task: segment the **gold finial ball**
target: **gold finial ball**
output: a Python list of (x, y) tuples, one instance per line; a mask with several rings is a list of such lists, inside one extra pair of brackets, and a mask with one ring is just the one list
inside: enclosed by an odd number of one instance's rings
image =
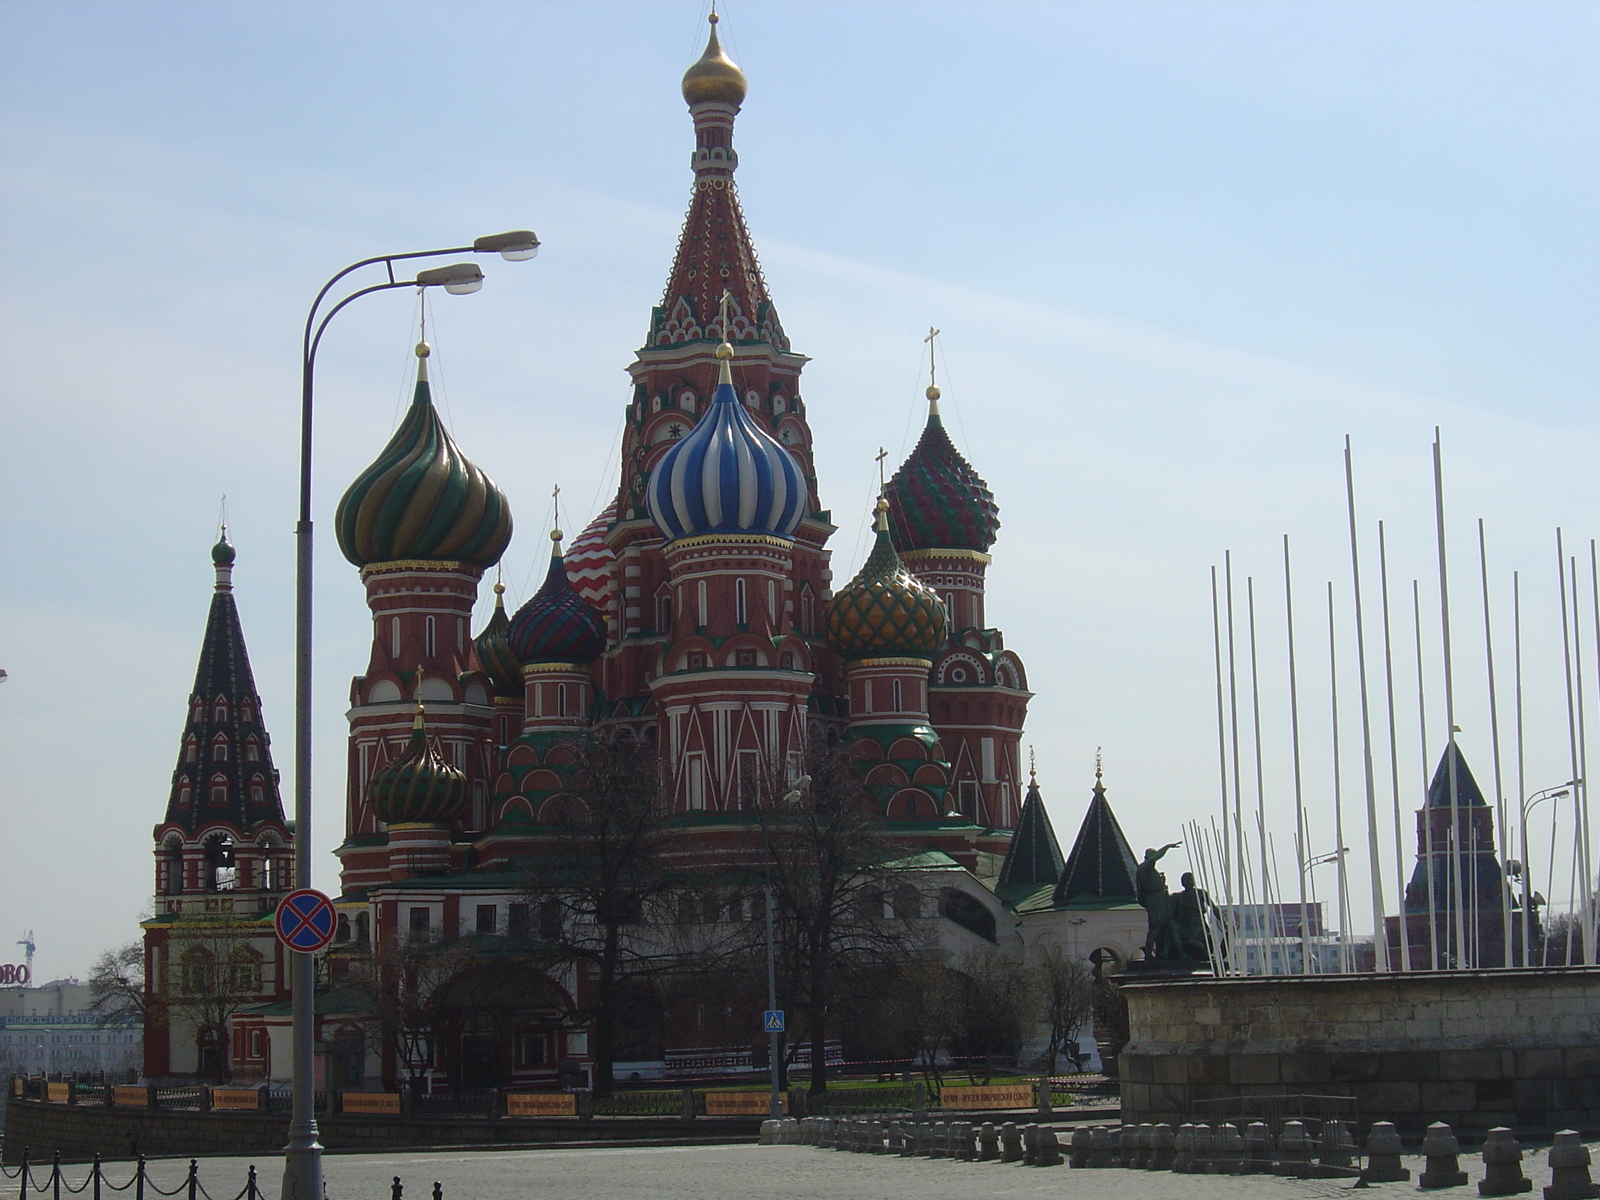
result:
[(415, 348), (415, 353), (418, 358), (424, 359), (430, 356), (431, 352), (431, 348), (428, 343), (424, 341), (420, 341)]
[(729, 360), (733, 358), (734, 352), (732, 345), (725, 341), (718, 345), (713, 355), (720, 360)]
[(889, 508), (889, 503), (885, 497), (880, 496), (875, 504), (874, 511), (881, 514), (887, 512)]
[(937, 401), (941, 396), (940, 388), (930, 385), (925, 392), (926, 398), (931, 401)]
[(720, 19), (719, 15), (713, 10), (709, 15), (708, 20), (710, 24), (714, 25), (718, 23)]
[(493, 593), (498, 596), (503, 595), (506, 589), (503, 583), (497, 582), (493, 585)]
[(565, 534), (558, 528), (551, 531), (550, 537), (553, 542), (559, 542)]

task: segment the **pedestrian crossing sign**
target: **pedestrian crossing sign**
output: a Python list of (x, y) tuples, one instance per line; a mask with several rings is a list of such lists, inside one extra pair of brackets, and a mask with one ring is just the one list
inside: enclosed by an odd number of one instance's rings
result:
[(770, 1033), (785, 1033), (785, 1010), (764, 1010), (764, 1031)]

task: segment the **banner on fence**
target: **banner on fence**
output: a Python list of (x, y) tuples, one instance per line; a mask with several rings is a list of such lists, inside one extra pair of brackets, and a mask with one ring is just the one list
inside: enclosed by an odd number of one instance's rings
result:
[(938, 1107), (951, 1109), (976, 1110), (1031, 1108), (1036, 1102), (1035, 1088), (1030, 1084), (992, 1086), (946, 1086), (941, 1088)]
[(260, 1092), (255, 1089), (212, 1088), (211, 1093), (211, 1109), (216, 1110), (245, 1111), (259, 1111)]
[[(767, 1116), (770, 1111), (770, 1092), (706, 1092), (705, 1096), (706, 1116), (734, 1115)], [(787, 1097), (780, 1096), (783, 1111), (787, 1114)]]
[(576, 1115), (576, 1096), (571, 1093), (523, 1093), (506, 1095), (506, 1114), (511, 1117), (547, 1117)]
[(45, 1099), (52, 1103), (70, 1103), (72, 1084), (66, 1083), (47, 1082), (45, 1086), (46, 1092)]
[(340, 1112), (350, 1114), (377, 1115), (399, 1115), (401, 1110), (399, 1093), (375, 1093), (345, 1092), (340, 1094)]
[(116, 1106), (149, 1107), (149, 1088), (144, 1086), (132, 1086), (114, 1085), (112, 1091), (112, 1102)]

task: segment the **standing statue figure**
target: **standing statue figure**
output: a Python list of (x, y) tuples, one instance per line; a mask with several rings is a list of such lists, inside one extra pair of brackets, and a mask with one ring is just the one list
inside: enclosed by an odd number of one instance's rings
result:
[(1178, 847), (1182, 842), (1174, 842), (1157, 849), (1146, 848), (1143, 861), (1137, 869), (1136, 882), (1138, 903), (1147, 911), (1147, 933), (1144, 949), (1147, 960), (1168, 960), (1182, 958), (1182, 952), (1173, 918), (1172, 903), (1165, 877), (1158, 869), (1157, 863), (1168, 850)]
[[(1216, 908), (1206, 891), (1197, 887), (1192, 872), (1185, 872), (1180, 879), (1184, 889), (1171, 899), (1171, 912), (1182, 959), (1204, 962), (1210, 959), (1207, 929), (1210, 915)], [(1211, 936), (1220, 939), (1220, 932)]]

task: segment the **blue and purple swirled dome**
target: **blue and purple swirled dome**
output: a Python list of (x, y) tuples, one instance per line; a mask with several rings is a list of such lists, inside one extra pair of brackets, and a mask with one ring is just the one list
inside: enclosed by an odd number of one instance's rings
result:
[(728, 377), (724, 361), (724, 376), (709, 407), (690, 432), (667, 451), (653, 468), (646, 491), (649, 515), (668, 541), (709, 534), (762, 534), (791, 538), (803, 515), (809, 490), (797, 460), (746, 411)]
[(575, 590), (568, 576), (559, 542), (561, 533), (552, 533), (554, 548), (547, 577), (538, 591), (522, 605), (511, 620), (507, 636), (512, 653), (521, 664), (556, 662), (582, 663), (594, 661), (604, 651), (606, 643), (605, 621), (601, 613)]

